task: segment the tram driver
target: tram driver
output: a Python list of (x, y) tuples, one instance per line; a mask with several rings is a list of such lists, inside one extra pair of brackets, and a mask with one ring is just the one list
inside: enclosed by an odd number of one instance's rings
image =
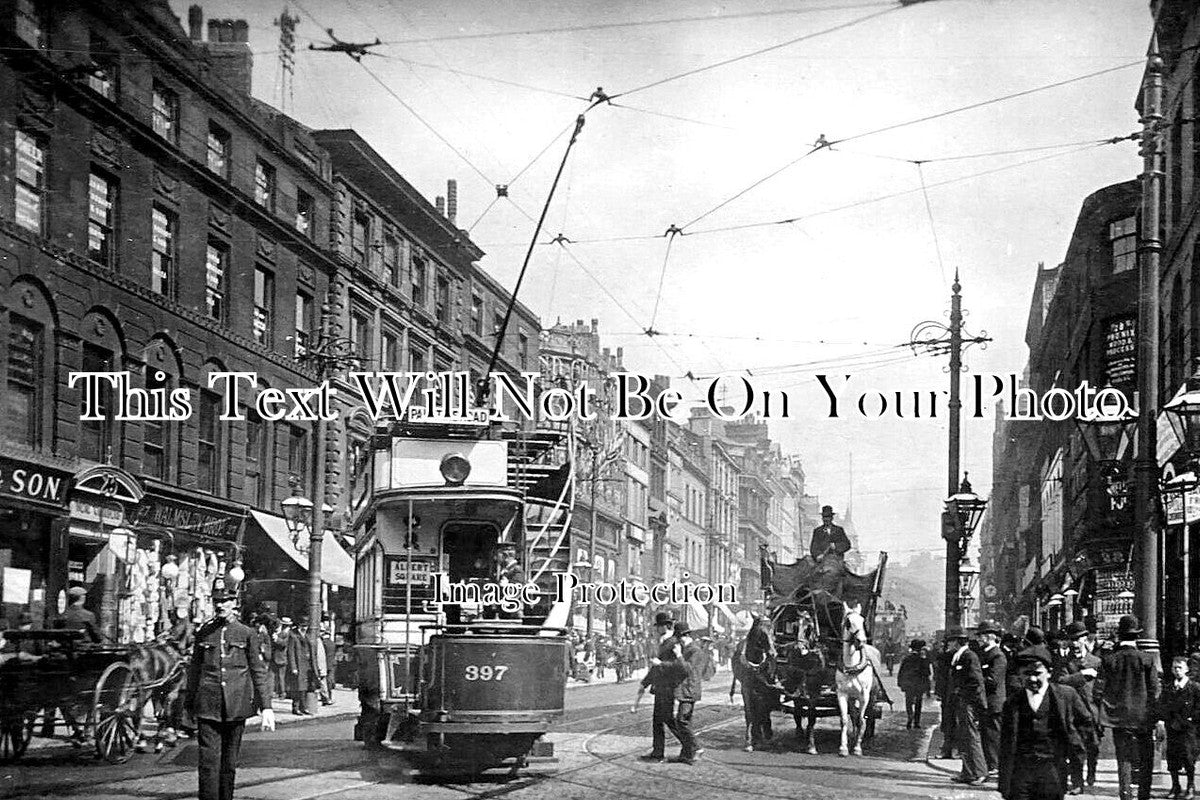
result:
[[(492, 574), (490, 578), (501, 587), (501, 591), (505, 591), (504, 587), (513, 584), (519, 586), (526, 584), (526, 575), (520, 563), (516, 557), (516, 548), (513, 543), (498, 543), (493, 549), (492, 560)], [(523, 615), (520, 610), (509, 612), (503, 610), (500, 606), (490, 605), (485, 608), (484, 617), (491, 619), (521, 619)]]

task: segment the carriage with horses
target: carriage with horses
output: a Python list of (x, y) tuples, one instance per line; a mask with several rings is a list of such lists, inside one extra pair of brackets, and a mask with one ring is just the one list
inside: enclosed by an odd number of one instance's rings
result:
[[(875, 719), (882, 715), (881, 705), (890, 703), (880, 680), (880, 652), (871, 644), (875, 607), (882, 588), (887, 555), (883, 553), (876, 568), (862, 576), (849, 571), (839, 557), (805, 558), (790, 565), (776, 564), (763, 553), (762, 574), (767, 612), (746, 642), (743, 662), (748, 668), (742, 682), (750, 717), (769, 714), (771, 708), (782, 708), (795, 718), (798, 736), (805, 738), (807, 752), (816, 754), (814, 728), (817, 717), (838, 716), (842, 726), (839, 753), (861, 755), (862, 740), (870, 737)], [(747, 747), (770, 729), (768, 719), (748, 720)]]
[(111, 763), (123, 763), (133, 750), (145, 746), (143, 725), (147, 704), (152, 704), (157, 736), (165, 734), (185, 677), (186, 661), (176, 645), (170, 641), (118, 646), (93, 645), (82, 630), (31, 630), (4, 632), (9, 651), (0, 663), (0, 763), (15, 761), (25, 753), (40, 724), (44, 735), (53, 730), (53, 716), (60, 710), (80, 745), (90, 737), (97, 756)]

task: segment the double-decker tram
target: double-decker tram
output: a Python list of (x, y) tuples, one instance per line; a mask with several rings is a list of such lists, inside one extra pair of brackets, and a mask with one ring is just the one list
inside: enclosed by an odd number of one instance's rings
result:
[(377, 428), (356, 470), (354, 527), (356, 532), (356, 630), (364, 712), (358, 728), (368, 745), (402, 751), (423, 770), (473, 772), (500, 766), (521, 767), (532, 757), (552, 756), (552, 745), (539, 739), (563, 713), (570, 600), (554, 596), (557, 574), (570, 571), (569, 525), (574, 493), (570, 430), (505, 431), (496, 423), (404, 421)]

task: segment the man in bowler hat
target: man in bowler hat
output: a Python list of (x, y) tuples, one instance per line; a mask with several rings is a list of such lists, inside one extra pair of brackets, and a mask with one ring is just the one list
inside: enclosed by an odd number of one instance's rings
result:
[(1103, 658), (1093, 695), (1102, 723), (1112, 729), (1116, 754), (1120, 800), (1134, 800), (1134, 786), (1137, 800), (1149, 800), (1152, 780), (1154, 708), (1159, 696), (1160, 685), (1156, 660), (1151, 654), (1137, 649), (1136, 641), (1141, 629), (1138, 617), (1125, 614), (1118, 622), (1118, 646)]
[(976, 631), (986, 702), (980, 714), (980, 737), (989, 779), (998, 776), (998, 756), (1000, 740), (1001, 714), (1006, 698), (1008, 661), (1006, 656), (998, 644), (1003, 631), (994, 621), (980, 624)]
[(650, 668), (641, 683), (631, 712), (635, 711), (648, 687), (654, 696), (654, 708), (652, 720), (652, 751), (642, 759), (661, 763), (665, 757), (665, 729), (670, 729), (678, 738), (675, 710), (675, 693), (683, 678), (677, 663), (683, 659), (682, 645), (674, 634), (676, 623), (672, 613), (660, 610), (656, 615), (654, 626), (657, 637), (657, 654), (650, 659)]
[(1068, 757), (1080, 747), (1075, 714), (1084, 712), (1079, 697), (1072, 688), (1050, 682), (1050, 671), (1053, 659), (1043, 646), (1034, 646), (1018, 652), (1016, 659), (1017, 670), (1022, 680), (1022, 688), (1009, 694), (1002, 711), (999, 757), (999, 791), (1005, 800), (1062, 800), (1066, 784)]
[(946, 693), (952, 700), (955, 716), (955, 730), (957, 747), (962, 758), (962, 771), (951, 779), (955, 782), (978, 786), (986, 780), (987, 768), (980, 737), (980, 719), (987, 706), (982, 670), (979, 658), (969, 647), (967, 634), (961, 630), (947, 631), (947, 640), (956, 642), (957, 648), (950, 657)]
[(262, 659), (257, 634), (236, 618), (236, 595), (217, 588), (212, 595), (216, 616), (202, 627), (197, 635), (189, 668), (186, 707), (196, 721), (199, 750), (199, 800), (231, 800), (245, 720), (261, 710), (261, 724), (264, 731), (275, 730), (275, 721), (271, 701), (272, 695), (268, 670)]

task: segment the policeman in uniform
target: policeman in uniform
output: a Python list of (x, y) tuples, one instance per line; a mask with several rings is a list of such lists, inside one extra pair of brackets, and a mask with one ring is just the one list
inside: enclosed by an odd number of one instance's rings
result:
[(216, 616), (198, 631), (189, 668), (187, 708), (196, 721), (199, 750), (199, 800), (232, 800), (236, 768), (246, 719), (260, 711), (263, 731), (275, 730), (275, 721), (271, 701), (271, 686), (267, 668), (262, 659), (257, 634), (236, 619), (236, 594), (217, 588), (212, 595)]

